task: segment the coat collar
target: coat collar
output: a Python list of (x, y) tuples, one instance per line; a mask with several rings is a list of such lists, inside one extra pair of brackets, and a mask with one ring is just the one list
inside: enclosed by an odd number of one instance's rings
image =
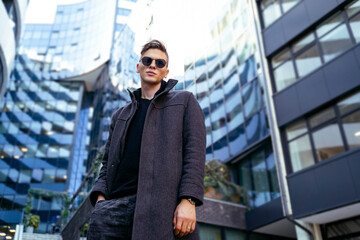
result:
[[(158, 91), (155, 95), (153, 99), (153, 100), (157, 98), (159, 96), (163, 94), (167, 93), (173, 88), (174, 88), (178, 81), (178, 80), (173, 79), (169, 79), (167, 82), (163, 80), (162, 79), (160, 90), (162, 90), (163, 91)], [(141, 88), (139, 88), (132, 92), (128, 89), (127, 89), (128, 91), (132, 102), (137, 102), (139, 98), (141, 92)]]

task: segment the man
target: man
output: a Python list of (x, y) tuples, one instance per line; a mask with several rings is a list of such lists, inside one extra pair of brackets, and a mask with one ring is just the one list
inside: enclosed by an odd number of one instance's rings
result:
[(137, 69), (141, 79), (141, 88), (129, 93), (131, 97), (131, 102), (115, 112), (112, 118), (99, 177), (95, 183), (90, 196), (91, 203), (95, 207), (90, 219), (88, 239), (124, 239), (143, 240), (147, 239), (166, 240), (179, 238), (186, 239), (199, 239), (196, 223), (196, 216), (195, 207), (203, 204), (203, 186), (206, 140), (206, 133), (203, 112), (192, 93), (184, 91), (170, 91), (178, 81), (170, 79), (167, 83), (163, 80), (169, 73), (168, 66), (169, 58), (165, 47), (159, 40), (152, 40), (143, 46)]

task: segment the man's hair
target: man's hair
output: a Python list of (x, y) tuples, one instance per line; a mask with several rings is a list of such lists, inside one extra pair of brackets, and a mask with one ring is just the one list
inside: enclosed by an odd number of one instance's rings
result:
[(169, 57), (165, 46), (161, 41), (154, 39), (144, 45), (141, 51), (141, 55), (142, 55), (147, 51), (150, 49), (158, 49), (166, 54), (167, 58), (167, 67), (169, 62)]

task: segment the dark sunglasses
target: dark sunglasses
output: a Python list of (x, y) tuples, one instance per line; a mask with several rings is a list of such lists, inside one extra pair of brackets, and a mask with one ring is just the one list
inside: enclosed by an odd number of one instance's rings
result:
[(153, 60), (155, 60), (155, 63), (158, 68), (162, 68), (166, 66), (166, 61), (164, 59), (153, 59), (149, 57), (143, 57), (140, 61), (146, 66), (150, 66), (152, 64)]

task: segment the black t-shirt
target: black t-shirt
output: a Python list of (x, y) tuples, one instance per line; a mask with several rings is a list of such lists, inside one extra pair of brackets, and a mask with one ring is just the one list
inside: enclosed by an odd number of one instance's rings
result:
[(138, 179), (139, 163), (141, 142), (144, 124), (147, 111), (150, 104), (152, 100), (144, 99), (139, 99), (139, 103), (138, 108), (131, 122), (126, 136), (124, 152), (121, 162), (118, 167), (116, 176), (110, 196), (110, 198), (116, 198), (131, 195), (137, 193), (137, 185)]

